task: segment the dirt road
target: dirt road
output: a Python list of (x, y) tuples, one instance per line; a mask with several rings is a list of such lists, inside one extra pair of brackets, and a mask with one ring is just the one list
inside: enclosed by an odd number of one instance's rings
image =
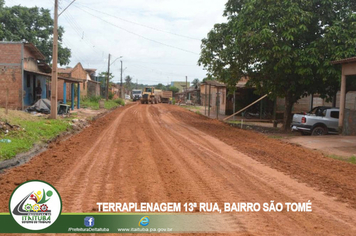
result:
[(262, 136), (252, 132), (240, 130), (185, 110), (176, 106), (162, 104), (148, 105), (137, 104), (118, 109), (94, 122), (87, 129), (65, 141), (53, 144), (51, 148), (24, 165), (7, 171), (0, 175), (0, 212), (8, 212), (8, 201), (11, 193), (18, 184), (31, 179), (40, 179), (51, 183), (60, 192), (63, 203), (63, 212), (97, 212), (96, 202), (217, 202), (221, 205), (225, 202), (252, 202), (263, 203), (272, 201), (279, 202), (304, 202), (311, 201), (313, 212), (273, 212), (237, 213), (227, 214), (223, 223), (234, 229), (236, 235), (356, 235), (356, 166), (325, 158), (321, 154)]

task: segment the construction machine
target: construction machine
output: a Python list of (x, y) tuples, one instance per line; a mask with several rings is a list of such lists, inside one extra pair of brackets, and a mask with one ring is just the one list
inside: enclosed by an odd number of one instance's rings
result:
[(143, 90), (143, 92), (141, 100), (141, 104), (148, 104), (150, 102), (152, 104), (157, 104), (159, 100), (155, 94), (155, 88), (153, 87), (145, 87)]
[(161, 102), (164, 103), (169, 103), (169, 102), (172, 98), (172, 91), (162, 91), (160, 98), (161, 96)]

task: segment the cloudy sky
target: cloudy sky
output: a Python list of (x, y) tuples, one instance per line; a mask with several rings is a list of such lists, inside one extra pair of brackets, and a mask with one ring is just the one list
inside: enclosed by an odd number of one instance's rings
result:
[[(107, 70), (108, 54), (112, 55), (111, 60), (112, 64), (111, 69), (115, 77), (114, 82), (120, 82), (120, 68), (122, 59), (124, 72), (122, 76), (131, 75), (136, 83), (155, 84), (160, 83), (167, 84), (173, 81), (185, 81), (185, 75), (190, 82), (195, 78), (202, 80), (205, 76), (205, 71), (197, 65), (200, 52), (201, 39), (205, 37), (215, 23), (224, 22), (223, 11), (226, 0), (107, 0), (76, 0), (59, 18), (59, 24), (66, 30), (63, 41), (64, 45), (72, 50), (72, 54), (70, 66), (72, 67), (80, 61), (85, 68), (94, 68), (101, 72)], [(53, 16), (54, 0), (5, 0), (6, 6), (20, 5), (30, 7), (36, 6), (50, 9)], [(73, 1), (71, 0), (59, 0), (60, 12)]]

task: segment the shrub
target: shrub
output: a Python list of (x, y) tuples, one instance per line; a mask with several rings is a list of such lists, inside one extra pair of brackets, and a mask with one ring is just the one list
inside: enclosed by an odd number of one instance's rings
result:
[(99, 102), (101, 98), (101, 96), (91, 96), (93, 97), (89, 97), (89, 101), (92, 102)]
[(124, 106), (125, 105), (125, 101), (123, 99), (119, 98), (115, 99), (114, 101), (120, 105)]

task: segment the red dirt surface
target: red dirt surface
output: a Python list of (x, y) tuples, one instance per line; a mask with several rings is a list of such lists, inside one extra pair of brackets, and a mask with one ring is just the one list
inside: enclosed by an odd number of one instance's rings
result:
[(91, 126), (69, 139), (52, 145), (50, 149), (34, 158), (27, 164), (7, 171), (0, 175), (0, 212), (8, 212), (8, 203), (11, 193), (18, 185), (27, 180), (38, 179), (51, 183), (60, 193), (63, 203), (63, 212), (97, 212), (96, 202), (217, 202), (222, 206), (224, 202), (254, 202), (263, 203), (272, 201), (279, 202), (312, 202), (313, 213), (278, 212), (234, 213), (224, 215), (224, 220), (218, 223), (233, 230), (236, 235), (356, 235), (356, 182), (356, 166), (327, 158), (320, 154), (309, 150), (266, 137), (256, 133), (237, 129), (217, 121), (206, 118), (176, 106), (160, 104), (150, 105), (139, 104), (120, 108), (92, 123)]

